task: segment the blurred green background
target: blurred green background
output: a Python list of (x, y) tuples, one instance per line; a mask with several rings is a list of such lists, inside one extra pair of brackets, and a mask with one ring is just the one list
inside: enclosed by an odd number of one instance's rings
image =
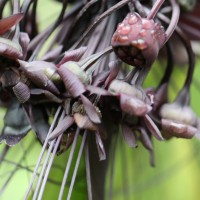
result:
[[(200, 143), (195, 137), (191, 140), (173, 139), (169, 141), (159, 142), (153, 139), (156, 162), (156, 167), (151, 167), (149, 163), (149, 153), (144, 149), (140, 143), (138, 149), (130, 149), (124, 142), (117, 145), (116, 156), (114, 163), (114, 177), (113, 200), (147, 200), (145, 199), (155, 200), (159, 199), (166, 200), (199, 200), (200, 170)], [(24, 139), (23, 142), (10, 149), (2, 165), (0, 165), (0, 200), (22, 200), (31, 177), (32, 171), (36, 162), (42, 146), (37, 142), (34, 133), (30, 132)], [(45, 191), (43, 200), (52, 200), (57, 199), (62, 178), (67, 159), (68, 153), (56, 157), (54, 166), (50, 174), (50, 178)], [(39, 1), (38, 10), (38, 19), (41, 25), (40, 29), (47, 27), (49, 23), (55, 20), (58, 13), (61, 8), (59, 4), (50, 0)], [(87, 199), (87, 194), (84, 165), (84, 159), (82, 159), (72, 197), (75, 200), (79, 199), (83, 200)], [(184, 81), (187, 68), (183, 66), (175, 68), (171, 81), (171, 86), (169, 89), (170, 98), (173, 100)], [(150, 85), (155, 86), (158, 82), (157, 77), (161, 77), (163, 69), (160, 63), (155, 65), (145, 84), (146, 87)], [(200, 115), (200, 111), (199, 100), (200, 98), (198, 82), (191, 88), (192, 97), (191, 102), (194, 111)], [(110, 189), (109, 185), (111, 173), (109, 166), (107, 175), (106, 194), (108, 200)], [(198, 60), (194, 79), (197, 80), (200, 73), (200, 63)], [(0, 116), (1, 128), (5, 111), (1, 109)], [(0, 144), (0, 152), (6, 145)], [(14, 169), (15, 173), (12, 173)], [(6, 184), (9, 179), (10, 181)]]

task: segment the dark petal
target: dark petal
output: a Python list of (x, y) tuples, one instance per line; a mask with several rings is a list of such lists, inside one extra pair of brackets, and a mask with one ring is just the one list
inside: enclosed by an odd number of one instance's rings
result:
[(87, 85), (86, 88), (91, 94), (96, 94), (102, 96), (112, 96), (112, 94), (111, 94), (106, 90), (102, 88), (91, 85)]
[(174, 122), (172, 120), (162, 119), (161, 122), (163, 132), (165, 132), (169, 134), (170, 136), (174, 136), (180, 138), (190, 139), (196, 134), (198, 130), (195, 127), (185, 124)]
[(56, 138), (70, 127), (74, 122), (74, 118), (69, 116), (66, 116), (65, 118), (60, 121), (59, 122), (55, 129), (53, 131), (50, 135), (48, 139), (50, 141), (55, 139)]
[(15, 25), (23, 18), (24, 14), (22, 13), (17, 13), (19, 14), (15, 14), (8, 17), (0, 20), (0, 35), (1, 35), (8, 31), (9, 30)]
[(28, 133), (31, 128), (29, 121), (25, 112), (22, 106), (16, 101), (15, 103), (14, 101), (8, 109), (4, 119), (4, 125), (3, 129), (2, 134), (0, 137), (0, 142), (5, 141), (6, 144), (10, 146), (12, 146), (16, 144)]
[(101, 138), (99, 133), (97, 132), (95, 133), (96, 139), (96, 143), (99, 155), (100, 162), (101, 161), (106, 159), (106, 154), (104, 146)]
[(64, 83), (66, 89), (73, 97), (77, 97), (79, 96), (86, 91), (85, 87), (83, 83), (81, 81), (76, 75), (66, 68), (62, 67), (61, 67), (57, 69), (58, 73), (61, 77)]
[(20, 75), (14, 71), (12, 70), (6, 70), (1, 76), (1, 83), (4, 88), (9, 87), (11, 87), (15, 85), (19, 82), (20, 78)]
[(122, 62), (118, 60), (114, 61), (113, 61), (109, 63), (110, 73), (108, 77), (105, 82), (105, 86), (108, 86), (117, 76), (119, 72), (120, 68), (120, 66)]
[(36, 61), (29, 63), (24, 62), (19, 60), (21, 68), (27, 76), (36, 86), (41, 87), (55, 94), (59, 94), (60, 93), (59, 91), (53, 82), (48, 78), (43, 69), (45, 68), (43, 67), (50, 67), (55, 66), (50, 63), (48, 64), (47, 62), (41, 61)]
[(15, 95), (21, 104), (22, 103), (23, 103), (29, 100), (30, 96), (30, 90), (28, 86), (22, 82), (19, 82), (12, 88)]
[(133, 148), (137, 147), (136, 140), (135, 136), (133, 132), (126, 124), (122, 123), (122, 133), (125, 140), (129, 147), (133, 147)]
[(24, 105), (24, 106), (29, 117), (32, 129), (34, 130), (41, 143), (45, 143), (44, 142), (46, 138), (50, 127), (48, 121), (49, 120), (44, 106), (36, 106), (35, 104), (33, 108), (31, 105)]
[(155, 166), (155, 161), (153, 147), (152, 142), (145, 129), (141, 128), (140, 129), (140, 140), (144, 147), (149, 151), (150, 157), (150, 162), (151, 166)]
[(100, 73), (95, 76), (93, 76), (92, 85), (95, 86), (103, 85), (108, 76), (110, 72), (108, 71)]
[(66, 151), (71, 145), (74, 140), (75, 134), (76, 133), (71, 132), (70, 133), (64, 134), (62, 136), (60, 144), (59, 149), (57, 152), (57, 155), (59, 155)]
[(149, 150), (153, 150), (153, 147), (152, 142), (149, 136), (144, 128), (140, 128), (140, 139), (144, 147)]
[(80, 129), (90, 130), (91, 131), (95, 131), (97, 130), (97, 126), (91, 121), (87, 115), (83, 115), (79, 113), (75, 113), (74, 116), (74, 118), (75, 122)]
[(130, 114), (131, 115), (139, 116), (143, 116), (151, 110), (151, 106), (148, 106), (150, 105), (144, 103), (144, 102), (137, 98), (135, 98), (125, 94), (120, 94), (120, 103), (121, 109), (125, 112)]
[(98, 113), (97, 112), (97, 111), (94, 105), (90, 102), (88, 98), (87, 98), (83, 95), (81, 95), (81, 99), (84, 106), (84, 108), (90, 120), (95, 123), (101, 123), (101, 120)]
[(70, 51), (66, 51), (64, 56), (57, 66), (58, 67), (59, 67), (63, 64), (69, 61), (76, 61), (76, 62), (80, 60), (84, 53), (86, 52), (87, 48), (88, 47), (79, 47), (81, 48)]
[(25, 60), (27, 53), (28, 47), (30, 40), (29, 35), (28, 34), (24, 32), (20, 32), (19, 42), (21, 47), (22, 47), (22, 53), (23, 55), (22, 59)]
[(6, 38), (4, 38), (0, 37), (0, 54), (3, 56), (5, 56), (12, 59), (16, 59), (20, 57), (22, 57), (22, 52), (21, 48), (18, 43), (13, 42), (13, 41)]
[(31, 101), (32, 99), (32, 95), (38, 96), (38, 103), (45, 102), (49, 102), (62, 103), (62, 100), (56, 96), (52, 93), (46, 90), (40, 89), (31, 89)]
[(58, 58), (62, 51), (63, 46), (59, 46), (50, 51), (45, 54), (41, 59), (43, 61), (53, 62), (54, 61)]
[(156, 125), (150, 117), (146, 114), (144, 117), (144, 119), (145, 123), (149, 130), (154, 136), (155, 137), (159, 140), (164, 140), (164, 138), (162, 136), (160, 131)]

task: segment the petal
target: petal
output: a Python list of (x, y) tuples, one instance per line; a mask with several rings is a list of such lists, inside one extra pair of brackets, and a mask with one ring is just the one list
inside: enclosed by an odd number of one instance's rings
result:
[(73, 97), (77, 97), (79, 96), (86, 91), (85, 87), (83, 83), (81, 81), (76, 75), (66, 68), (62, 67), (61, 67), (57, 69), (58, 73), (61, 77), (64, 83), (66, 89)]
[(91, 85), (87, 85), (86, 88), (91, 94), (96, 94), (100, 96), (112, 96), (112, 94), (111, 94), (106, 90), (102, 88)]
[(168, 133), (169, 135), (181, 138), (190, 139), (196, 134), (198, 130), (196, 128), (189, 125), (180, 123), (174, 122), (170, 120), (164, 119), (162, 119), (161, 122), (162, 127), (163, 131)]
[(98, 151), (100, 161), (105, 160), (106, 159), (106, 155), (104, 146), (101, 138), (99, 133), (97, 132), (95, 133), (96, 139), (96, 143)]
[(74, 50), (68, 51), (66, 51), (64, 56), (57, 66), (58, 67), (59, 67), (63, 64), (69, 61), (74, 61), (76, 62), (80, 60), (80, 59), (86, 51), (87, 49), (87, 47), (81, 47), (79, 48)]
[(50, 141), (54, 140), (56, 138), (70, 127), (74, 122), (74, 118), (69, 116), (66, 116), (65, 118), (60, 121), (59, 122), (55, 129), (53, 131), (50, 135), (48, 139)]
[(62, 103), (62, 100), (52, 93), (46, 90), (40, 89), (31, 89), (31, 101), (33, 101), (33, 96), (38, 97), (36, 101), (36, 103), (49, 102)]
[(133, 147), (133, 148), (137, 147), (136, 140), (135, 136), (133, 132), (127, 125), (123, 123), (122, 126), (122, 133), (125, 140), (129, 147)]
[(9, 30), (15, 25), (23, 18), (24, 14), (22, 13), (17, 13), (19, 14), (15, 14), (10, 16), (6, 18), (1, 19), (0, 22), (0, 35), (1, 35), (8, 31)]
[(4, 141), (7, 145), (12, 146), (20, 142), (26, 135), (29, 131), (31, 128), (29, 121), (22, 106), (17, 102), (15, 102), (11, 104), (11, 105), (8, 109), (4, 119), (4, 124), (5, 124), (1, 135), (0, 136), (0, 142), (2, 142)]
[(164, 140), (164, 138), (162, 136), (160, 131), (156, 125), (150, 117), (146, 114), (144, 117), (144, 119), (145, 123), (149, 130), (153, 135), (155, 137), (159, 140)]
[(83, 95), (81, 95), (81, 99), (84, 106), (86, 112), (91, 121), (95, 123), (101, 123), (101, 120), (99, 114), (101, 113), (97, 113), (97, 109), (95, 107), (89, 100), (90, 99), (88, 99)]
[(0, 55), (5, 56), (12, 59), (16, 59), (20, 57), (22, 57), (22, 52), (21, 48), (19, 44), (14, 42), (11, 40), (4, 38), (0, 37)]
[(55, 61), (59, 56), (61, 54), (63, 46), (59, 46), (57, 47), (52, 50), (48, 52), (43, 56), (41, 60), (51, 62)]
[(79, 113), (75, 113), (74, 115), (74, 119), (77, 125), (80, 129), (84, 129), (88, 130), (95, 131), (97, 130), (97, 126), (95, 126), (95, 124), (91, 122), (87, 115), (83, 115)]
[(143, 116), (151, 110), (151, 106), (148, 106), (150, 105), (144, 103), (144, 102), (137, 98), (132, 97), (128, 95), (122, 94), (120, 94), (120, 103), (121, 109), (125, 112), (130, 114), (131, 115), (139, 116)]

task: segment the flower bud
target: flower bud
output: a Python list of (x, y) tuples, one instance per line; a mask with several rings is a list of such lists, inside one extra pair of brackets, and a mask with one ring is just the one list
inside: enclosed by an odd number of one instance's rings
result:
[(119, 24), (112, 38), (112, 43), (113, 49), (118, 57), (126, 63), (137, 67), (141, 67), (145, 65), (151, 65), (157, 57), (158, 53), (164, 42), (166, 37), (164, 29), (159, 23), (155, 22), (151, 19), (141, 18), (139, 14), (135, 13), (129, 13), (125, 18), (122, 23)]
[(113, 80), (109, 86), (108, 91), (114, 94), (124, 93), (125, 94), (136, 97), (140, 99), (143, 99), (143, 94), (141, 90), (137, 89), (134, 85), (130, 85), (130, 84), (120, 80), (114, 79), (116, 80)]
[(91, 83), (90, 82), (90, 78), (86, 73), (85, 71), (81, 69), (81, 68), (78, 64), (77, 62), (69, 61), (60, 66), (66, 68), (76, 75), (82, 82), (82, 83), (87, 84)]
[(195, 114), (189, 106), (182, 106), (176, 103), (171, 103), (173, 104), (164, 104), (161, 109), (160, 112), (161, 117), (165, 119), (169, 119), (174, 121), (181, 122), (184, 124), (193, 125), (195, 124), (197, 119)]
[(171, 104), (164, 104), (161, 109), (160, 112), (160, 114), (162, 118), (161, 122), (163, 137), (167, 138), (168, 139), (174, 136), (177, 137), (183, 138), (187, 138), (187, 139), (191, 138), (196, 134), (197, 130), (195, 127), (197, 120), (197, 118), (195, 114), (189, 106), (182, 106), (177, 103), (173, 103)]

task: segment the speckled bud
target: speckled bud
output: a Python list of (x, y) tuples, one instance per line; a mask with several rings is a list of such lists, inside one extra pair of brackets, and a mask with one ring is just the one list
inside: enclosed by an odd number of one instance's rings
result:
[(119, 58), (123, 60), (126, 63), (137, 67), (141, 67), (145, 65), (151, 65), (157, 57), (158, 53), (164, 42), (166, 37), (164, 29), (159, 23), (155, 22), (151, 19), (151, 20), (145, 18), (141, 18), (139, 14), (135, 13), (129, 13), (123, 21), (118, 26), (112, 38), (112, 43), (113, 49)]

